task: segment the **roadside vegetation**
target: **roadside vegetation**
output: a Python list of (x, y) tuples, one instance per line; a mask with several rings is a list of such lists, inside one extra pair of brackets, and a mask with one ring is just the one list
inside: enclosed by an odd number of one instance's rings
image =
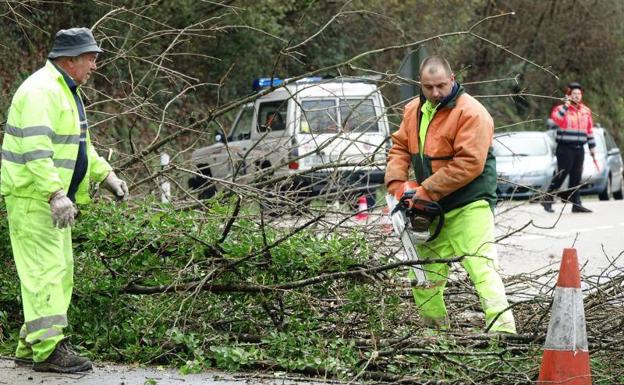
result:
[[(453, 328), (447, 332), (433, 332), (422, 329), (405, 276), (412, 261), (397, 260), (398, 242), (384, 233), (380, 218), (371, 217), (368, 225), (354, 225), (351, 219), (338, 223), (353, 213), (320, 211), (297, 217), (263, 218), (255, 208), (241, 206), (238, 198), (218, 196), (202, 210), (179, 209), (150, 200), (131, 207), (101, 201), (82, 213), (75, 231), (76, 285), (68, 330), (82, 352), (97, 360), (131, 363), (176, 365), (184, 374), (210, 369), (294, 372), (317, 377), (388, 382), (458, 384), (529, 384), (537, 378), (556, 274), (553, 270), (543, 275), (509, 277), (506, 282), (519, 326), (519, 335), (485, 335), (478, 299), (468, 279), (458, 272), (450, 284), (447, 295)], [(585, 302), (595, 384), (610, 384), (624, 375), (620, 342), (624, 337), (621, 330), (622, 277), (607, 281), (604, 277), (583, 277), (588, 287)], [(11, 356), (21, 321), (19, 291), (8, 247), (9, 241), (3, 226), (0, 313), (3, 328), (1, 355)]]

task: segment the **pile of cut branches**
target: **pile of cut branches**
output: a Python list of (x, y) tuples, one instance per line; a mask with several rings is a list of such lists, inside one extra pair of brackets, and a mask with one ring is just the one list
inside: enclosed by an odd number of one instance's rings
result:
[[(74, 232), (76, 266), (76, 289), (70, 313), (70, 332), (83, 351), (96, 359), (175, 365), (185, 372), (196, 372), (212, 367), (228, 370), (270, 370), (341, 379), (413, 383), (468, 384), (528, 384), (536, 379), (548, 323), (556, 272), (508, 277), (506, 283), (518, 325), (518, 335), (486, 335), (479, 301), (469, 280), (459, 270), (451, 275), (446, 298), (452, 325), (448, 332), (434, 332), (422, 328), (412, 297), (406, 269), (418, 262), (397, 260), (398, 243), (372, 215), (367, 226), (356, 223), (346, 209), (311, 208), (308, 214), (269, 216), (246, 196), (219, 197), (205, 202), (202, 210), (163, 205), (149, 199), (134, 207), (101, 202), (83, 211)], [(622, 333), (624, 286), (620, 274), (610, 279), (605, 275), (584, 278), (587, 325), (595, 384), (609, 384), (624, 376)], [(6, 355), (13, 349), (21, 320), (18, 286), (9, 252), (5, 249), (2, 257), (0, 309), (5, 334), (2, 349)]]

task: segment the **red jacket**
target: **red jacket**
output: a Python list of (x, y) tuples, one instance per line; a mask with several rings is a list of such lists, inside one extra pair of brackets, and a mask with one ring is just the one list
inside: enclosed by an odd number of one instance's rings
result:
[(557, 143), (560, 143), (577, 146), (581, 146), (587, 143), (590, 148), (596, 147), (593, 134), (593, 122), (591, 110), (582, 103), (577, 106), (570, 104), (568, 108), (565, 104), (554, 107), (551, 113), (551, 118), (557, 127), (556, 139)]

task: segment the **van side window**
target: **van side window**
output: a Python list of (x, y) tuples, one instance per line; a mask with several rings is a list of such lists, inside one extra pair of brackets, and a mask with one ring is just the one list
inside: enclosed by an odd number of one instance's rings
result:
[(263, 132), (282, 131), (286, 129), (287, 108), (288, 100), (280, 100), (278, 101), (273, 101), (261, 103), (258, 109), (258, 122), (259, 132)]
[(247, 106), (243, 108), (229, 138), (229, 141), (236, 141), (249, 139), (251, 131), (253, 120), (253, 113), (254, 111), (253, 106)]
[(325, 100), (304, 100), (301, 104), (302, 109), (301, 124), (301, 128), (300, 129), (302, 133), (338, 133), (339, 125), (337, 115), (336, 101), (333, 99)]
[(369, 98), (365, 99), (359, 98), (340, 99), (340, 113), (343, 130), (345, 132), (349, 132), (353, 131), (358, 132), (379, 132), (378, 119), (376, 115), (373, 100)]

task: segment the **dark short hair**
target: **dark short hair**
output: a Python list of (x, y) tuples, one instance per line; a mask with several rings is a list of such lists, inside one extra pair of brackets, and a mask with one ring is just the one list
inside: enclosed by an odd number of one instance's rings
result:
[(449, 63), (444, 57), (436, 55), (432, 55), (427, 57), (421, 62), (419, 70), (419, 75), (421, 75), (423, 71), (426, 67), (433, 66), (439, 66), (443, 68), (449, 76), (453, 73)]
[(579, 90), (583, 91), (583, 88), (581, 84), (577, 82), (572, 82), (568, 84), (568, 88), (570, 91), (574, 89), (581, 89)]

